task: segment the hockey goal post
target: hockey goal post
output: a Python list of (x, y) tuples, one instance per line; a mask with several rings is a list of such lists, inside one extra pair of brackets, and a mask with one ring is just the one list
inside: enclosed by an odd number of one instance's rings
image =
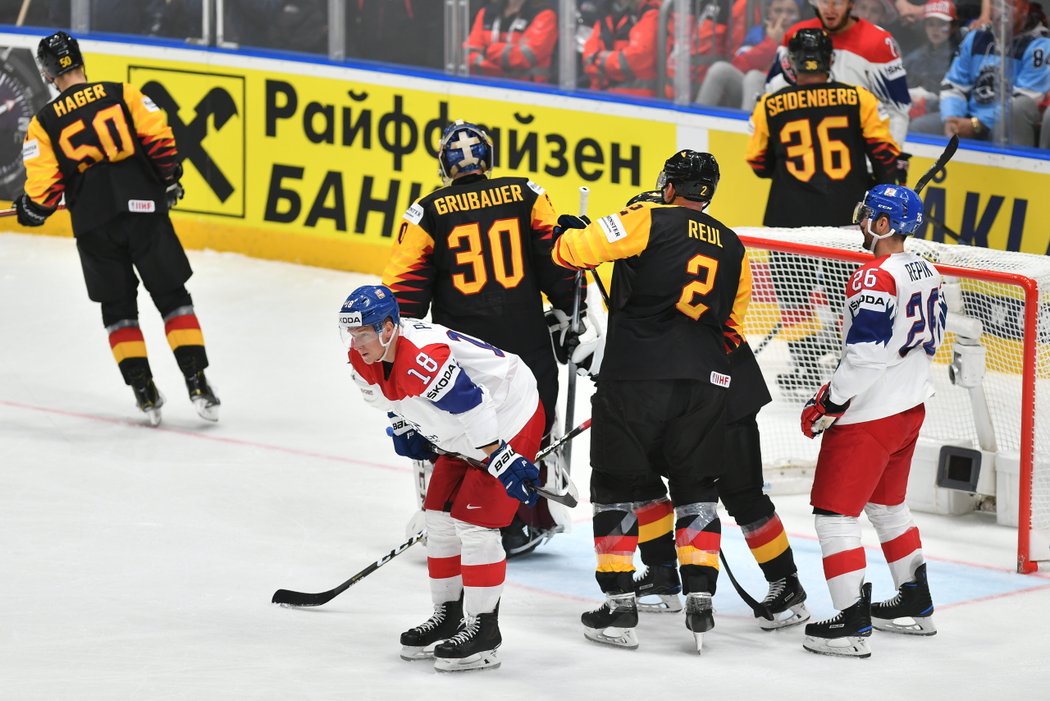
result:
[[(947, 333), (932, 365), (936, 395), (929, 400), (909, 485), (909, 502), (918, 510), (950, 514), (994, 510), (998, 524), (1017, 528), (1017, 571), (1034, 573), (1039, 563), (1050, 559), (1050, 258), (911, 238), (906, 247), (934, 263), (944, 278), (949, 310)], [(755, 350), (774, 399), (759, 415), (766, 480), (775, 486), (778, 479), (805, 483), (815, 464), (820, 442), (804, 438), (799, 429), (799, 412), (817, 384), (830, 378), (841, 349), (841, 315), (847, 276), (871, 256), (861, 248), (858, 229), (812, 228), (785, 229), (740, 227), (737, 232), (749, 250), (753, 281), (752, 302), (746, 318), (746, 335)]]

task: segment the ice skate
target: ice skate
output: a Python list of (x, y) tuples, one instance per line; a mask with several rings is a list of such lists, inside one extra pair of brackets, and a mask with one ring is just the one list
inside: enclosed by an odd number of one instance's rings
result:
[(161, 408), (164, 403), (164, 397), (160, 392), (151, 378), (139, 384), (132, 385), (132, 389), (135, 397), (138, 408), (145, 413), (150, 426), (157, 427), (161, 422)]
[(625, 594), (609, 594), (604, 604), (597, 609), (581, 614), (581, 620), (584, 626), (584, 634), (587, 639), (600, 643), (631, 649), (638, 648), (638, 640), (634, 629), (638, 623), (638, 611), (634, 592)]
[(455, 635), (436, 646), (434, 650), (435, 670), (441, 672), (452, 672), (494, 669), (498, 668), (501, 662), (498, 656), (498, 649), (502, 642), (498, 624), (498, 604), (496, 610), (490, 613), (484, 613), (465, 619), (463, 629)]
[(458, 600), (435, 604), (433, 615), (425, 622), (401, 634), (400, 640), (402, 647), (400, 655), (402, 659), (410, 661), (433, 658), (436, 645), (454, 636), (461, 628), (463, 614), (462, 609), (462, 597)]
[(696, 646), (696, 650), (698, 654), (702, 653), (704, 633), (712, 629), (714, 625), (712, 602), (712, 594), (704, 592), (691, 593), (686, 596), (686, 627), (693, 632)]
[(674, 613), (682, 610), (682, 604), (678, 595), (682, 590), (676, 564), (647, 567), (642, 574), (634, 579), (635, 590), (637, 598), (637, 607), (640, 612), (660, 613), (665, 612)]
[(866, 582), (861, 589), (861, 597), (855, 604), (831, 618), (806, 625), (803, 645), (805, 649), (818, 654), (847, 657), (869, 658), (871, 654), (867, 639), (871, 634), (872, 629), (870, 612), (871, 584)]
[(756, 613), (759, 625), (764, 630), (770, 631), (800, 624), (810, 618), (810, 614), (804, 603), (807, 597), (796, 573), (786, 577), (769, 583), (768, 593), (761, 603), (770, 618), (764, 617)]
[(557, 526), (551, 529), (540, 529), (527, 525), (516, 515), (511, 525), (501, 529), (501, 537), (506, 556), (509, 559), (530, 553), (563, 529)]
[(189, 395), (195, 409), (200, 417), (209, 421), (218, 422), (218, 408), (221, 403), (208, 383), (203, 371), (199, 371), (186, 378), (186, 384)]
[(916, 569), (915, 580), (901, 585), (896, 596), (889, 600), (872, 604), (871, 609), (872, 624), (876, 630), (910, 635), (931, 636), (937, 632), (932, 619), (934, 607), (928, 586), (925, 562)]

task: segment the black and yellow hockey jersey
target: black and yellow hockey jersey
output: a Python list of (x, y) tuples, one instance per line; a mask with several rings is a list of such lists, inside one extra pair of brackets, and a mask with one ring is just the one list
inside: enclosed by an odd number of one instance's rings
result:
[(616, 214), (603, 217), (582, 230), (570, 230), (556, 241), (552, 255), (556, 262), (567, 268), (588, 268), (614, 260), (607, 342), (600, 372), (602, 379), (697, 379), (728, 387), (730, 367), (727, 351), (740, 345), (744, 318), (751, 294), (751, 276), (745, 248), (732, 230), (705, 213), (682, 206), (637, 203)]
[(850, 224), (854, 207), (872, 183), (865, 163), (869, 160), (877, 183), (894, 183), (899, 148), (889, 133), (889, 118), (874, 95), (862, 87), (834, 82), (802, 86), (793, 85), (761, 97), (751, 116), (752, 134), (745, 158), (758, 177), (772, 178), (763, 224), (767, 226), (838, 226)]
[(543, 315), (541, 291), (549, 297), (553, 305), (567, 313), (571, 313), (574, 275), (551, 262), (550, 254), (557, 215), (544, 189), (526, 178), (468, 175), (414, 203), (403, 216), (392, 255), (383, 274), (383, 283), (394, 291), (404, 316), (422, 318), (430, 308), (433, 321), (490, 342), (500, 348), (523, 355), (542, 347), (550, 348), (550, 338)]
[(178, 167), (178, 159), (174, 139), (164, 112), (137, 88), (129, 84), (113, 82), (89, 82), (72, 85), (40, 110), (30, 122), (23, 146), (23, 158), (26, 169), (25, 193), (37, 204), (48, 209), (56, 208), (64, 194), (75, 232), (91, 230), (124, 212), (147, 213), (166, 211), (165, 182), (173, 180)]

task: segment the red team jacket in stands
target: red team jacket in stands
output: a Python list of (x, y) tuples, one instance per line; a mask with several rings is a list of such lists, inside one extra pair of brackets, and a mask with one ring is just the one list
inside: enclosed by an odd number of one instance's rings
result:
[[(724, 16), (705, 17), (698, 23), (696, 15), (689, 15), (690, 67), (690, 86), (695, 95), (712, 64), (736, 54), (743, 44), (749, 27), (762, 23), (762, 9), (759, 3), (752, 3), (747, 0), (735, 0), (731, 9), (731, 19), (727, 26)], [(668, 78), (665, 96), (669, 98), (673, 97), (673, 79), (675, 74), (674, 41), (676, 16), (672, 12), (668, 25), (668, 49), (667, 72)], [(765, 71), (769, 66), (768, 60), (760, 69)], [(768, 57), (771, 62), (773, 57), (772, 52)]]
[(852, 424), (889, 417), (917, 406), (934, 394), (929, 371), (932, 358), (943, 339), (947, 311), (941, 288), (941, 276), (932, 264), (910, 251), (877, 258), (858, 269), (847, 282), (843, 332), (845, 343), (843, 356), (831, 380), (830, 389), (832, 401), (840, 403), (852, 398), (848, 411), (838, 420), (838, 424)]
[(659, 0), (646, 0), (636, 14), (628, 13), (618, 16), (608, 15), (597, 21), (584, 46), (583, 55), (584, 72), (590, 79), (590, 89), (641, 96), (655, 96), (657, 34), (658, 17), (660, 4)]
[(517, 14), (509, 17), (502, 15), (502, 3), (491, 2), (478, 12), (466, 44), (470, 73), (537, 82), (550, 82), (553, 51), (558, 38), (558, 25), (554, 0), (527, 0)]
[[(844, 32), (830, 35), (833, 47), (832, 81), (861, 86), (873, 93), (884, 107), (890, 119), (890, 131), (896, 144), (903, 145), (907, 133), (911, 101), (906, 80), (906, 74), (898, 45), (889, 32), (858, 17), (854, 26)], [(766, 93), (774, 92), (794, 82), (788, 60), (787, 43), (801, 28), (822, 28), (821, 20), (817, 17), (795, 24), (785, 33), (775, 61), (767, 78)]]
[(535, 379), (528, 367), (515, 355), (443, 326), (412, 319), (402, 319), (393, 364), (382, 362), (367, 365), (356, 350), (351, 349), (348, 354), (353, 376), (366, 402), (380, 409), (393, 412), (411, 424), (432, 443), (443, 450), (482, 460), (487, 456), (479, 448), (517, 435), (537, 411), (539, 400)]

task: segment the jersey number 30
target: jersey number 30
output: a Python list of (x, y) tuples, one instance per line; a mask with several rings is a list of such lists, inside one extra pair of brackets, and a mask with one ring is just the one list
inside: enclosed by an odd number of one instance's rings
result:
[[(496, 220), (489, 228), (485, 236), (489, 246), (484, 245), (479, 223), (458, 225), (451, 231), (448, 240), (450, 250), (454, 251), (457, 272), (452, 275), (452, 283), (463, 295), (473, 295), (482, 291), (489, 280), (490, 268), (498, 284), (507, 289), (512, 289), (522, 281), (524, 274), (520, 226), (517, 218)], [(491, 257), (491, 266), (486, 263), (486, 249)], [(503, 249), (506, 240), (509, 250)]]

